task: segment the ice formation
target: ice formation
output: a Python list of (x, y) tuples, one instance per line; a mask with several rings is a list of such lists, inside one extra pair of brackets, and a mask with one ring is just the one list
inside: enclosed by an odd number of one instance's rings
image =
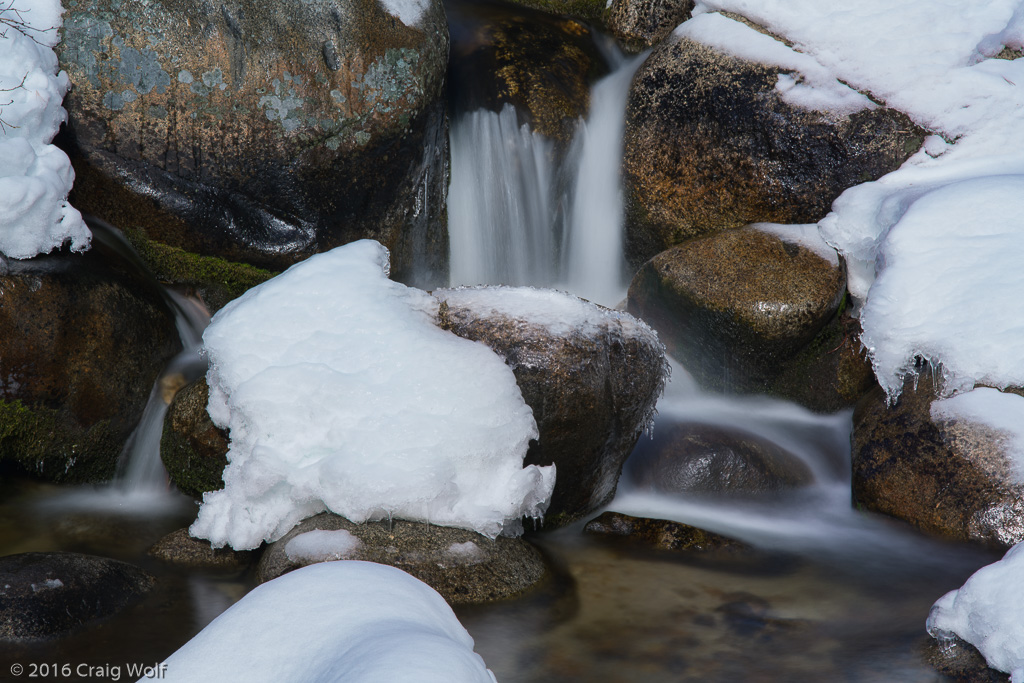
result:
[(491, 537), (521, 532), (521, 517), (540, 517), (547, 508), (554, 483), (554, 467), (522, 466), (528, 443), (539, 435), (530, 408), (525, 404), (511, 370), (485, 345), (460, 338), (434, 325), (439, 302), (425, 292), (388, 280), (388, 251), (378, 243), (364, 239), (308, 259), (229, 304), (216, 315), (203, 337), (210, 364), (208, 409), (214, 423), (231, 431), (224, 490), (206, 493), (191, 534), (240, 550), (280, 538), (300, 520), (328, 509), (355, 522), (393, 517), (470, 529)]
[(492, 683), (495, 679), (473, 647), (473, 641), (442, 597), (427, 585), (394, 567), (355, 561), (317, 563), (289, 573), (255, 588), (166, 660), (161, 679), (171, 683), (220, 683), (224, 681), (331, 683)]
[(58, 42), (62, 9), (58, 0), (6, 0), (0, 5), (0, 51), (0, 157), (3, 161), (0, 171), (0, 252), (9, 257), (23, 259), (46, 253), (68, 241), (73, 249), (81, 251), (88, 248), (91, 236), (79, 213), (66, 201), (74, 176), (69, 159), (62, 151), (50, 143), (67, 116), (61, 102), (69, 86), (67, 75), (58, 71), (58, 60), (51, 48)]
[(1024, 683), (1024, 621), (1021, 617), (1024, 611), (1024, 543), (1019, 543), (1008, 551), (1002, 560), (982, 568), (972, 575), (960, 589), (951, 591), (937, 601), (932, 608), (927, 621), (927, 631), (942, 643), (955, 635), (977, 647), (990, 666), (1012, 675), (1012, 683)]

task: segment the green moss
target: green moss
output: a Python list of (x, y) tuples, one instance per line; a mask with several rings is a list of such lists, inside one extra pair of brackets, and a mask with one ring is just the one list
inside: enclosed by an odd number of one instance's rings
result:
[(165, 420), (161, 443), (161, 458), (175, 486), (181, 491), (200, 500), (205, 492), (224, 489), (223, 470), (227, 463), (226, 457), (221, 461), (213, 462), (197, 453), (188, 440), (173, 430), (170, 420)]
[(140, 228), (126, 229), (125, 234), (141, 257), (152, 270), (158, 279), (167, 282), (196, 288), (212, 311), (217, 310), (229, 301), (239, 296), (249, 289), (270, 279), (279, 273), (245, 264), (233, 262), (220, 258), (200, 255), (150, 240)]
[(12, 464), (29, 474), (48, 481), (74, 483), (107, 481), (114, 475), (118, 458), (126, 435), (119, 435), (107, 419), (99, 422), (84, 430), (59, 411), (49, 408), (27, 406), (19, 400), (0, 400), (0, 462)]

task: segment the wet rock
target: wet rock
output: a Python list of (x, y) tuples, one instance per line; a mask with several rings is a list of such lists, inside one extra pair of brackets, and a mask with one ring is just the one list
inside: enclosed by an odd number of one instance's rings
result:
[(610, 33), (616, 37), (627, 51), (636, 53), (660, 43), (680, 24), (690, 18), (694, 5), (693, 0), (613, 0), (605, 16), (605, 23)]
[(200, 499), (203, 493), (224, 488), (223, 472), (227, 464), (229, 441), (227, 433), (213, 424), (207, 411), (209, 388), (205, 378), (201, 378), (178, 391), (170, 405), (165, 419), (160, 454), (171, 480), (180, 491)]
[(229, 574), (239, 574), (252, 564), (256, 555), (250, 551), (236, 551), (229, 548), (213, 548), (208, 541), (191, 537), (186, 529), (179, 529), (163, 537), (149, 549), (148, 554), (165, 563), (188, 569), (194, 569)]
[(846, 275), (834, 251), (819, 240), (812, 226), (774, 226), (763, 225), (725, 231), (690, 240), (662, 252), (642, 266), (630, 285), (626, 309), (654, 326), (674, 357), (702, 384), (713, 389), (784, 394), (817, 409), (836, 409), (848, 392), (847, 404), (856, 400), (871, 386), (871, 371), (852, 338), (845, 351), (847, 323), (837, 320), (845, 295)]
[(154, 579), (137, 567), (111, 559), (79, 554), (54, 552), (50, 553), (23, 553), (0, 558), (0, 640), (42, 639), (57, 636), (120, 611), (152, 588)]
[(634, 517), (609, 511), (588, 522), (584, 528), (584, 533), (600, 535), (627, 537), (631, 540), (656, 549), (674, 551), (704, 552), (725, 550), (730, 551), (748, 549), (746, 545), (729, 538), (691, 526), (676, 522), (665, 520)]
[(924, 648), (924, 655), (927, 662), (945, 677), (943, 679), (955, 683), (1010, 683), (1010, 675), (988, 667), (985, 659), (974, 646), (955, 636), (950, 641), (941, 644), (930, 638)]
[(1024, 540), (1024, 486), (1013, 477), (1005, 435), (984, 425), (962, 419), (932, 418), (931, 406), (936, 397), (930, 372), (927, 368), (921, 373), (916, 388), (909, 379), (895, 405), (888, 406), (882, 389), (877, 389), (862, 401), (854, 415), (853, 450), (853, 493), (856, 501), (865, 507), (906, 521), (927, 532), (960, 541), (972, 541), (1004, 549)]
[(2, 260), (0, 268), (0, 460), (41, 478), (63, 482), (105, 481), (113, 476), (121, 449), (140, 418), (155, 379), (181, 347), (172, 314), (157, 287), (109, 245), (94, 239), (92, 250), (80, 255), (63, 251), (22, 261)]
[(435, 291), (441, 301), (440, 326), (462, 337), (487, 344), (511, 366), (526, 403), (531, 407), (541, 437), (532, 443), (523, 463), (557, 466), (556, 485), (544, 522), (546, 528), (557, 527), (579, 519), (612, 499), (623, 464), (649, 421), (665, 380), (664, 349), (651, 328), (627, 314), (606, 309), (564, 293), (529, 288), (475, 287)]
[(375, 0), (288, 0), (278, 4), (233, 0), (215, 5), (184, 0), (87, 0), (67, 9), (57, 56), (74, 85), (64, 103), (69, 112), (68, 133), (61, 141), (72, 157), (76, 170), (75, 206), (119, 226), (141, 228), (153, 241), (189, 252), (279, 270), (314, 253), (364, 237), (377, 239), (390, 248), (397, 279), (431, 282), (444, 278), (447, 255), (445, 204), (448, 159), (444, 91), (449, 36), (441, 1), (406, 4), (411, 16), (395, 17)]
[[(524, 540), (502, 537), (492, 540), (471, 531), (404, 521), (357, 524), (327, 512), (305, 520), (278, 541), (268, 546), (257, 567), (257, 578), (261, 583), (303, 566), (325, 560), (361, 560), (390, 565), (403, 570), (430, 585), (451, 604), (480, 603), (503, 599), (520, 593), (541, 580), (547, 570), (539, 551)], [(311, 555), (288, 545), (293, 539), (315, 530), (349, 534), (357, 540), (349, 551), (329, 556)]]
[(590, 82), (607, 69), (596, 47), (591, 30), (575, 20), (495, 5), (457, 2), (449, 5), (453, 52), (450, 69), (455, 111), (468, 112), (483, 108), (498, 112), (508, 103), (515, 107), (522, 121), (533, 130), (566, 145), (589, 108)]
[(728, 429), (702, 424), (674, 423), (658, 429), (652, 440), (642, 440), (631, 457), (627, 469), (630, 480), (640, 487), (665, 493), (728, 494), (760, 494), (778, 492), (809, 485), (815, 481), (811, 470), (800, 458), (769, 441), (736, 429)]
[(847, 188), (877, 178), (899, 167), (920, 145), (923, 135), (904, 115), (882, 108), (866, 109), (846, 117), (798, 108), (783, 101), (776, 87), (781, 69), (731, 56), (686, 38), (674, 35), (657, 47), (636, 73), (629, 93), (624, 148), (624, 180), (627, 198), (626, 256), (635, 268), (654, 255), (686, 239), (754, 222), (801, 224), (817, 222), (827, 214), (834, 199)]

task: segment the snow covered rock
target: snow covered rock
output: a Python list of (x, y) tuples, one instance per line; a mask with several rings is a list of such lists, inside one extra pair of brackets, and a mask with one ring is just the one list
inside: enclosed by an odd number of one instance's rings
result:
[(927, 532), (962, 541), (973, 541), (1004, 549), (1024, 539), (1024, 397), (983, 387), (948, 399), (937, 399), (929, 371), (925, 369), (915, 387), (909, 379), (898, 401), (890, 407), (881, 388), (864, 400), (855, 413), (853, 439), (853, 492), (856, 500), (868, 508), (905, 520)]
[(804, 224), (824, 219), (833, 200), (850, 187), (893, 171), (920, 146), (923, 136), (904, 114), (882, 108), (838, 81), (813, 60), (769, 36), (721, 14), (704, 14), (684, 23), (651, 53), (634, 78), (627, 107), (624, 171), (627, 199), (626, 256), (636, 267), (659, 252), (690, 237), (756, 222)]
[(487, 347), (460, 338), (437, 327), (438, 301), (425, 292), (388, 280), (388, 252), (377, 242), (362, 240), (308, 259), (230, 303), (215, 316), (203, 337), (210, 364), (208, 409), (214, 426), (229, 429), (230, 446), (223, 490), (207, 492), (191, 533), (218, 546), (228, 544), (240, 551), (280, 538), (304, 518), (329, 510), (356, 522), (396, 518), (475, 530), (489, 537), (522, 533), (521, 517), (540, 517), (546, 512), (555, 480), (555, 467), (523, 466), (529, 440), (537, 437), (537, 427), (511, 370)]
[(257, 568), (257, 581), (266, 582), (297, 568), (320, 562), (359, 560), (394, 566), (421, 580), (442, 595), (449, 604), (482, 603), (511, 597), (531, 587), (543, 578), (547, 570), (541, 554), (525, 540), (502, 537), (490, 539), (471, 531), (399, 520), (356, 524), (336, 515), (324, 513), (305, 520), (265, 550)]
[(449, 37), (441, 1), (314, 0), (199, 2), (87, 0), (68, 7), (58, 56), (74, 87), (67, 98), (69, 143), (78, 175), (73, 199), (87, 211), (121, 227), (141, 227), (151, 239), (186, 251), (279, 270), (314, 253), (364, 237), (376, 238), (393, 250), (396, 277), (444, 280), (448, 247), (445, 220), (447, 150), (444, 87)]
[(542, 465), (553, 463), (559, 468), (554, 493), (544, 521), (546, 527), (559, 526), (576, 520), (612, 499), (623, 464), (644, 429), (648, 428), (667, 375), (664, 348), (651, 328), (627, 313), (613, 311), (562, 292), (524, 287), (491, 286), (436, 290), (434, 294), (441, 301), (440, 326), (465, 338), (483, 342), (506, 360), (537, 422), (540, 438), (531, 445), (525, 462)]
[(260, 683), (291, 681), (362, 683), (492, 683), (495, 679), (473, 647), (473, 641), (442, 597), (418, 580), (397, 569), (369, 562), (326, 562), (299, 569), (255, 588), (165, 661), (165, 680), (171, 683), (219, 683), (233, 680)]

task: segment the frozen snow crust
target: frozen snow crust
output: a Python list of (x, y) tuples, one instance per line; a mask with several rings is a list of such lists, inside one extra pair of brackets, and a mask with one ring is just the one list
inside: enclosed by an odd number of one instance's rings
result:
[(473, 641), (442, 597), (427, 585), (400, 570), (387, 566), (353, 560), (310, 565), (258, 586), (167, 659), (163, 679), (171, 683), (222, 683), (230, 680), (251, 683), (492, 683), (495, 679), (473, 647)]
[[(842, 87), (842, 83), (904, 113), (934, 134), (897, 172), (847, 190), (818, 225), (822, 234), (847, 260), (850, 291), (862, 308), (863, 335), (880, 382), (893, 400), (921, 357), (940, 369), (944, 395), (984, 384), (999, 387), (1024, 384), (1021, 279), (1017, 256), (1024, 253), (1024, 225), (1019, 221), (1024, 199), (1024, 59), (992, 59), (1005, 46), (1019, 51), (1024, 44), (1024, 4), (1019, 0), (966, 3), (949, 0), (916, 0), (900, 3), (866, 0), (823, 3), (811, 0), (698, 0), (693, 19), (677, 29), (696, 39), (741, 56), (781, 66), (779, 89), (795, 104), (847, 114), (858, 100)], [(717, 13), (734, 11), (793, 44), (791, 49)]]
[(529, 442), (539, 435), (530, 408), (525, 404), (511, 370), (487, 346), (460, 338), (434, 325), (439, 304), (430, 294), (388, 280), (388, 251), (377, 242), (362, 240), (307, 259), (234, 301), (216, 315), (203, 337), (210, 364), (208, 410), (215, 424), (230, 431), (230, 442), (224, 489), (207, 493), (190, 533), (220, 546), (248, 549), (281, 537), (302, 519), (328, 509), (357, 523), (391, 517), (470, 529), (490, 537), (520, 534), (522, 516), (539, 517), (547, 510), (555, 478), (554, 467), (522, 466)]
[(51, 48), (58, 42), (62, 8), (58, 0), (3, 0), (0, 7), (13, 6), (0, 12), (0, 136), (0, 236), (0, 252), (9, 257), (23, 259), (46, 253), (70, 240), (72, 249), (80, 251), (88, 248), (91, 236), (79, 213), (66, 202), (74, 177), (69, 158), (59, 149), (50, 143), (67, 115), (61, 104), (69, 85), (67, 74), (58, 71), (58, 60)]

